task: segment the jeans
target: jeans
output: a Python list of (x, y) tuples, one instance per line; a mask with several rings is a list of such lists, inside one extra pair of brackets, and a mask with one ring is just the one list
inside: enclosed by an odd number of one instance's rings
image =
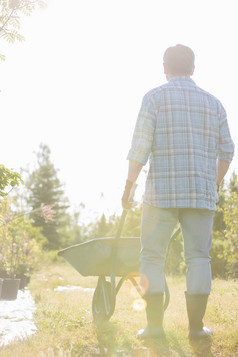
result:
[(181, 208), (172, 208), (166, 209), (150, 206), (144, 203), (142, 218), (141, 243), (142, 247), (140, 257), (141, 269), (140, 267), (141, 279), (141, 284), (145, 291), (145, 294), (164, 293), (165, 289), (165, 282), (164, 269), (169, 240), (177, 223), (179, 221), (183, 237), (185, 261), (187, 269), (186, 278), (187, 294), (210, 294), (211, 290), (211, 271), (209, 251), (212, 243), (212, 232), (214, 211), (203, 209)]

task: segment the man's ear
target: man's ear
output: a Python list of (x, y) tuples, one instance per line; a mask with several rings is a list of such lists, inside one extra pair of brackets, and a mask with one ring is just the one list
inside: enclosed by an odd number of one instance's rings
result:
[(164, 70), (164, 74), (168, 74), (168, 70), (166, 65), (167, 64), (163, 63)]
[(194, 74), (195, 66), (194, 66), (192, 71), (190, 75), (191, 76)]

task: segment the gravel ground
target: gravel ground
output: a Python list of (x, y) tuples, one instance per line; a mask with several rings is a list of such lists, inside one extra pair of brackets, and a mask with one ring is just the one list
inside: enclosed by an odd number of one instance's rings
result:
[(0, 346), (5, 345), (16, 339), (22, 339), (26, 337), (35, 333), (37, 329), (33, 321), (33, 315), (35, 311), (36, 307), (33, 299), (28, 289), (26, 289), (23, 291), (19, 290), (18, 293), (17, 299), (12, 301), (0, 300)]

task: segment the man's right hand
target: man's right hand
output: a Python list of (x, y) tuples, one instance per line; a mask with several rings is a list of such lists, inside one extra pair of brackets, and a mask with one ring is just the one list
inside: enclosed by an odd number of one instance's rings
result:
[(122, 201), (122, 205), (123, 209), (131, 209), (133, 205), (133, 203), (128, 201), (130, 200), (128, 199), (131, 199), (131, 190), (133, 186), (133, 182), (130, 181), (128, 180), (127, 179), (123, 195), (121, 201)]

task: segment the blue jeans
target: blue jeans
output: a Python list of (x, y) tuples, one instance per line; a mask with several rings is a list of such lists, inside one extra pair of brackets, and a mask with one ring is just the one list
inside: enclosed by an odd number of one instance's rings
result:
[(168, 245), (173, 231), (179, 221), (183, 237), (185, 261), (187, 269), (186, 280), (188, 294), (209, 294), (211, 290), (211, 271), (209, 251), (212, 243), (212, 232), (214, 211), (202, 209), (182, 208), (172, 208), (166, 209), (154, 207), (144, 204), (142, 218), (141, 243), (142, 247), (140, 256), (141, 270), (140, 268), (141, 278), (141, 284), (144, 289), (146, 294), (157, 293), (163, 293), (165, 290), (165, 282), (164, 269)]

